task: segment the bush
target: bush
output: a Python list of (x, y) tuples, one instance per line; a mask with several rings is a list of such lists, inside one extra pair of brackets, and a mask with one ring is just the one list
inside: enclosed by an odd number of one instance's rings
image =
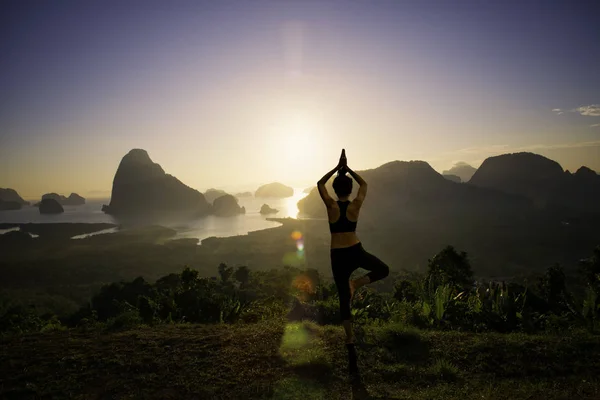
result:
[(45, 321), (36, 314), (34, 309), (30, 307), (25, 307), (18, 305), (20, 306), (14, 306), (8, 309), (0, 318), (0, 332), (7, 333), (17, 333), (36, 332), (46, 325)]
[(458, 368), (450, 362), (444, 359), (437, 359), (434, 363), (429, 369), (429, 373), (433, 376), (442, 380), (447, 381), (454, 381), (458, 378), (459, 372)]
[(106, 325), (107, 329), (112, 330), (124, 330), (134, 328), (142, 324), (143, 321), (139, 314), (138, 310), (129, 310), (131, 311), (126, 311), (120, 314), (115, 317), (108, 320)]

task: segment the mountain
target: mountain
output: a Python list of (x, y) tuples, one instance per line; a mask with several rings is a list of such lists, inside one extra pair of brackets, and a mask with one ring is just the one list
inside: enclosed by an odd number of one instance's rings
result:
[(184, 213), (199, 216), (207, 215), (210, 211), (210, 206), (202, 193), (187, 186), (173, 176), (166, 173), (159, 164), (153, 162), (146, 151), (141, 149), (133, 149), (123, 157), (114, 177), (110, 204), (102, 208), (106, 213), (119, 216), (173, 213)]
[(216, 198), (223, 196), (228, 194), (225, 191), (212, 188), (209, 188), (204, 194), (206, 201), (212, 204)]
[[(422, 260), (429, 258), (444, 246), (450, 244), (469, 253), (476, 273), (489, 276), (505, 277), (528, 273), (533, 270), (541, 270), (556, 262), (565, 264), (582, 257), (600, 242), (600, 214), (574, 213), (555, 208), (550, 209), (536, 207), (531, 199), (519, 193), (507, 193), (492, 187), (482, 187), (469, 183), (456, 183), (446, 179), (423, 161), (393, 161), (377, 168), (357, 172), (368, 182), (368, 192), (360, 213), (357, 234), (369, 252), (377, 255), (393, 269), (423, 270)], [(316, 189), (298, 203), (301, 217), (315, 218), (321, 242), (327, 244), (327, 230), (326, 209)], [(596, 182), (597, 176), (585, 169), (575, 174), (563, 173), (550, 163), (553, 176), (562, 176), (567, 184), (579, 188), (586, 187), (592, 193), (591, 185), (582, 185), (574, 181)], [(335, 198), (331, 179), (326, 185), (331, 196)], [(542, 164), (542, 170), (533, 174), (542, 178), (546, 175)], [(358, 187), (355, 181), (351, 198), (356, 194)], [(487, 166), (476, 173), (486, 172)], [(476, 182), (483, 176), (471, 178)]]
[[(394, 220), (429, 220), (437, 218), (463, 216), (470, 219), (483, 218), (496, 218), (503, 214), (527, 209), (530, 205), (526, 199), (477, 188), (470, 185), (460, 184), (449, 180), (437, 172), (425, 161), (394, 161), (370, 170), (358, 172), (368, 183), (368, 193), (364, 208), (361, 212), (361, 216), (389, 221)], [(298, 205), (301, 215), (313, 217), (323, 217), (326, 211), (316, 188), (309, 195), (299, 201)], [(331, 186), (333, 179), (326, 185), (331, 195), (336, 196)], [(358, 190), (358, 184), (354, 181), (352, 198)]]
[(235, 194), (235, 197), (239, 198), (248, 197), (253, 197), (253, 194), (250, 192), (240, 192)]
[(29, 205), (29, 202), (26, 201), (22, 198), (20, 196), (15, 190), (8, 188), (0, 188), (0, 201), (7, 202), (14, 202), (18, 203), (22, 205)]
[(272, 183), (260, 186), (255, 193), (255, 197), (269, 197), (284, 198), (293, 196), (294, 192), (293, 188), (282, 184), (277, 182)]
[(56, 193), (47, 193), (42, 196), (42, 200), (47, 199), (53, 199), (62, 205), (72, 206), (76, 206), (85, 204), (85, 198), (75, 193), (71, 193), (69, 197), (62, 196)]
[(573, 211), (600, 212), (600, 179), (595, 172), (586, 167), (581, 167), (574, 175), (565, 170), (556, 162), (540, 155), (531, 153), (514, 153), (487, 158), (471, 179), (470, 183), (479, 187), (494, 189), (507, 193), (517, 194), (531, 199), (538, 209), (547, 209), (566, 208)]
[(443, 175), (454, 175), (460, 177), (462, 182), (468, 182), (477, 170), (477, 169), (465, 162), (457, 162), (453, 167), (448, 170), (442, 172)]

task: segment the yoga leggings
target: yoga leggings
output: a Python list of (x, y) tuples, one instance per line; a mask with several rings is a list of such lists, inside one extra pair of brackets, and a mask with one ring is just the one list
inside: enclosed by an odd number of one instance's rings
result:
[(331, 257), (332, 269), (334, 280), (338, 290), (340, 303), (340, 312), (342, 320), (351, 320), (350, 301), (350, 292), (349, 279), (351, 275), (356, 269), (361, 268), (370, 271), (367, 275), (370, 279), (370, 283), (385, 278), (389, 273), (389, 267), (383, 262), (375, 256), (369, 253), (363, 248), (360, 242), (352, 246), (344, 248), (331, 249)]

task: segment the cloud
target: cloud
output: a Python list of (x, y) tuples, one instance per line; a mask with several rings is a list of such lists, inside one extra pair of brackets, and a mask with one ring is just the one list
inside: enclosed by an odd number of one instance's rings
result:
[(600, 104), (592, 104), (590, 105), (577, 107), (577, 108), (569, 110), (565, 110), (558, 108), (551, 109), (557, 115), (565, 114), (564, 111), (577, 113), (583, 116), (600, 117)]
[(589, 126), (591, 127), (600, 127), (600, 123), (596, 124), (593, 124)]
[(581, 106), (570, 111), (575, 112), (576, 112), (580, 114), (580, 115), (587, 116), (600, 117), (600, 104), (591, 104), (593, 105)]

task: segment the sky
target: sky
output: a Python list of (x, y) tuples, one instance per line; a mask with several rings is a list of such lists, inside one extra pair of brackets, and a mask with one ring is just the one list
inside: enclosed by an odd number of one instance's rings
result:
[(346, 149), (349, 166), (356, 170), (373, 168), (392, 160), (426, 160), (439, 172), (462, 160), (477, 167), (487, 156), (528, 150), (557, 160), (565, 169), (575, 170), (582, 164), (600, 172), (600, 3), (592, 1), (313, 1), (59, 1), (7, 0), (0, 2), (0, 187), (11, 187), (28, 199), (49, 192), (108, 197), (119, 160), (132, 148), (142, 148), (169, 173), (196, 189), (254, 190), (258, 184), (278, 181), (297, 187), (310, 186), (337, 163), (341, 147)]

